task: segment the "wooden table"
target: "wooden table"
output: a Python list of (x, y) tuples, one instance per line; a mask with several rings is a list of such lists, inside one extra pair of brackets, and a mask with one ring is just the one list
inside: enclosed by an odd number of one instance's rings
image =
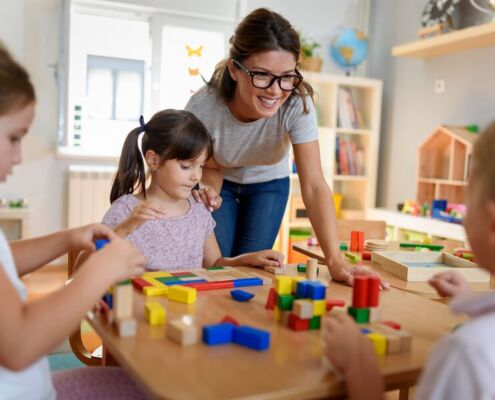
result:
[[(112, 327), (105, 322), (100, 315), (90, 314), (88, 318), (90, 323), (103, 340), (104, 345), (116, 360), (153, 398), (170, 399), (210, 399), (241, 398), (274, 399), (301, 399), (327, 397), (339, 397), (345, 395), (345, 386), (322, 362), (323, 349), (320, 331), (295, 332), (274, 321), (274, 313), (264, 307), (270, 285), (245, 289), (257, 295), (248, 303), (239, 303), (232, 300), (228, 289), (198, 293), (197, 304), (188, 305), (169, 301), (165, 297), (153, 298), (165, 305), (168, 320), (185, 315), (191, 315), (198, 327), (219, 322), (227, 314), (242, 323), (271, 331), (271, 348), (264, 352), (257, 352), (233, 344), (209, 347), (201, 343), (188, 347), (181, 347), (166, 338), (165, 327), (149, 327), (145, 321), (144, 314), (145, 297), (137, 292), (134, 301), (134, 311), (138, 324), (137, 336), (130, 338), (119, 338)], [(380, 364), (386, 383), (387, 390), (410, 387), (414, 385), (432, 345), (440, 337), (450, 331), (462, 319), (452, 316), (447, 306), (401, 290), (392, 289), (382, 293), (380, 303), (383, 319), (397, 321), (414, 336), (411, 353), (380, 357)], [(330, 281), (327, 297), (343, 299), (349, 304), (352, 288)], [(323, 270), (319, 278), (328, 279), (328, 274)]]
[[(399, 289), (407, 291), (430, 299), (439, 300), (441, 299), (435, 290), (426, 282), (408, 282), (384, 270), (378, 266), (370, 263), (369, 261), (363, 261), (359, 264), (363, 264), (368, 266), (380, 273), (381, 277), (393, 287)], [(324, 263), (324, 256), (320, 246), (308, 246), (306, 242), (295, 242), (292, 246), (294, 250), (313, 258), (317, 259), (320, 262)], [(486, 291), (495, 288), (495, 282), (492, 276), (490, 282), (482, 283), (470, 283), (470, 286), (476, 291)], [(390, 242), (389, 250), (399, 250), (399, 246), (400, 242)], [(447, 242), (445, 249), (448, 251), (452, 250)]]

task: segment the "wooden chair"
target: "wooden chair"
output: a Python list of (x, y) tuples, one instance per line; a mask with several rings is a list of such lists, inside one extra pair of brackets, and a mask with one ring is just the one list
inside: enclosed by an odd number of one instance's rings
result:
[(337, 230), (338, 240), (350, 240), (352, 231), (360, 231), (364, 232), (365, 239), (379, 239), (384, 240), (386, 237), (386, 225), (385, 221), (377, 220), (361, 220), (341, 219), (337, 219)]
[[(80, 361), (89, 366), (102, 366), (102, 358), (97, 357), (93, 357), (91, 353), (86, 349), (82, 340), (81, 334), (81, 330), (80, 326), (71, 334), (69, 338), (69, 342), (72, 350), (75, 355)], [(68, 274), (70, 280), (75, 271), (75, 264), (80, 252), (73, 251), (68, 252)]]

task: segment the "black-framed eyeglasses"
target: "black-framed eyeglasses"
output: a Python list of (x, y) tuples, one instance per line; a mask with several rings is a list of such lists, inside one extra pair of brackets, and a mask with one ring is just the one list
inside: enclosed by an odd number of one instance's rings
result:
[(252, 71), (236, 60), (232, 58), (232, 62), (240, 69), (244, 70), (251, 78), (252, 85), (257, 88), (262, 89), (266, 89), (272, 86), (276, 80), (281, 90), (286, 91), (292, 91), (296, 89), (303, 80), (303, 76), (295, 69), (295, 74), (289, 74), (278, 76), (267, 72), (261, 71)]

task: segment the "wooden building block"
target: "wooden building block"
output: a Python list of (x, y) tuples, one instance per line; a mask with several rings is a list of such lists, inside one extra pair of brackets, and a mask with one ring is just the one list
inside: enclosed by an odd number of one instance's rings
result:
[(157, 302), (149, 302), (145, 304), (145, 316), (148, 323), (152, 326), (164, 325), (166, 318), (166, 312), (162, 305)]
[(353, 318), (356, 322), (361, 324), (368, 323), (369, 321), (369, 309), (367, 308), (362, 308), (348, 307), (348, 314), (353, 317)]
[(275, 291), (276, 291), (278, 295), (287, 294), (291, 294), (292, 290), (292, 277), (288, 276), (276, 276), (275, 279)]
[(147, 272), (146, 272), (141, 276), (146, 277), (150, 277), (154, 278), (163, 277), (170, 277), (173, 275), (168, 272), (164, 271), (149, 271)]
[(313, 309), (314, 307), (313, 302), (303, 299), (299, 299), (294, 301), (293, 306), (293, 313), (302, 319), (309, 319), (313, 317)]
[(409, 332), (402, 330), (397, 330), (383, 324), (381, 324), (380, 329), (384, 332), (397, 335), (401, 340), (401, 351), (404, 352), (408, 352), (411, 350), (412, 342), (412, 336)]
[(278, 296), (274, 288), (270, 288), (267, 298), (266, 305), (265, 303), (265, 308), (268, 309), (273, 310), (278, 301), (277, 296)]
[(135, 319), (131, 317), (122, 319), (116, 321), (116, 325), (119, 337), (131, 337), (136, 335), (137, 329), (137, 324), (136, 319)]
[(314, 301), (313, 302), (313, 316), (321, 316), (325, 314), (326, 310), (326, 300), (316, 300)]
[(292, 293), (295, 294), (297, 293), (297, 286), (298, 282), (302, 282), (306, 280), (304, 277), (300, 276), (295, 276), (293, 277), (292, 278)]
[(198, 342), (199, 338), (198, 330), (190, 320), (185, 318), (171, 321), (167, 324), (166, 331), (167, 337), (173, 341), (182, 345), (182, 346), (186, 346), (194, 344)]
[(177, 285), (178, 286), (171, 286), (169, 289), (168, 296), (169, 300), (190, 304), (196, 302), (197, 296), (197, 292), (195, 288)]
[(353, 295), (352, 306), (355, 308), (364, 308), (368, 306), (369, 281), (368, 276), (359, 275), (355, 275), (354, 278), (353, 291)]
[(361, 257), (359, 254), (351, 252), (345, 252), (344, 254), (345, 256), (349, 261), (350, 262), (355, 264), (360, 262), (361, 261)]
[(368, 279), (368, 297), (367, 306), (370, 307), (378, 307), (379, 303), (380, 287), (380, 278), (377, 276), (369, 276)]
[(379, 307), (370, 307), (369, 310), (369, 321), (370, 323), (379, 321), (381, 318), (381, 311)]
[(146, 296), (166, 296), (168, 292), (168, 287), (163, 285), (164, 286), (147, 286), (143, 288), (143, 294)]
[(285, 269), (282, 267), (270, 266), (266, 266), (265, 265), (264, 270), (275, 275), (281, 275), (285, 274)]
[(133, 313), (133, 289), (132, 285), (129, 284), (125, 285), (117, 285), (114, 287), (113, 302), (113, 307), (116, 319), (119, 320), (128, 318), (132, 317)]
[(318, 267), (317, 260), (312, 258), (309, 258), (308, 260), (306, 274), (306, 278), (309, 280), (316, 281), (317, 279), (318, 271)]
[(309, 330), (309, 319), (302, 319), (298, 317), (294, 314), (290, 312), (288, 323), (289, 328), (298, 331)]
[(377, 355), (382, 356), (387, 354), (387, 339), (385, 335), (375, 332), (373, 332), (366, 335), (371, 341), (372, 341), (375, 352)]

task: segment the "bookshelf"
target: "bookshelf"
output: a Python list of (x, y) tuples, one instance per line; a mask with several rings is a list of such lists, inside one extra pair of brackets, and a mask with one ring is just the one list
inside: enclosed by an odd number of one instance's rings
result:
[[(379, 146), (382, 91), (382, 81), (373, 79), (303, 71), (304, 79), (312, 85), (317, 95), (316, 107), (318, 116), (320, 152), (323, 172), (326, 180), (333, 192), (341, 197), (335, 201), (339, 219), (365, 219), (366, 210), (375, 207), (378, 156)], [(300, 241), (305, 229), (311, 235), (312, 229), (302, 204), (300, 185), (297, 173), (294, 169), (290, 179), (291, 185), (288, 206), (282, 224), (278, 240), (278, 247), (288, 258), (288, 262), (298, 262), (294, 253), (291, 253), (291, 231), (300, 230), (296, 236)]]

